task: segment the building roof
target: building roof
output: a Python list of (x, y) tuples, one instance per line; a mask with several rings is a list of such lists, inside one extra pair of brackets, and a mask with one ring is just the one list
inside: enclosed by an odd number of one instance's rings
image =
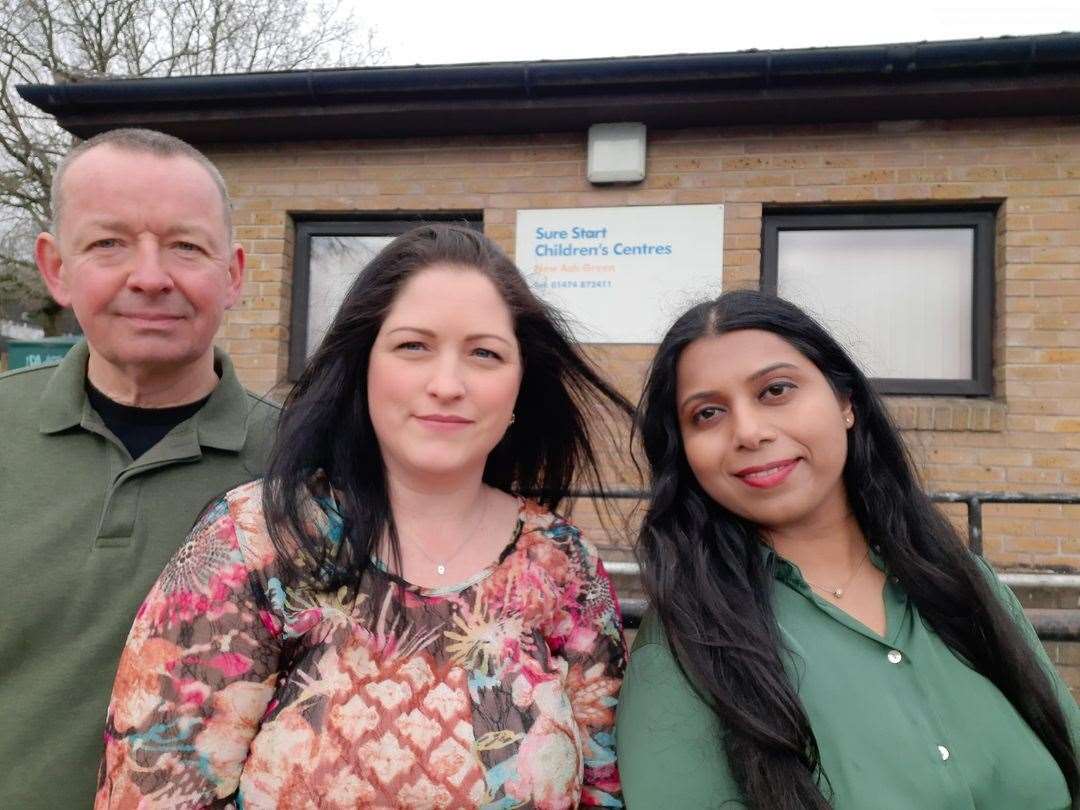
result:
[(938, 42), (704, 54), (403, 67), (373, 67), (128, 80), (81, 80), (74, 83), (19, 85), (18, 92), (80, 138), (120, 126), (149, 126), (196, 142), (265, 141), (580, 130), (596, 122), (640, 121), (654, 128), (903, 119), (1080, 114), (1080, 33), (1061, 34)]

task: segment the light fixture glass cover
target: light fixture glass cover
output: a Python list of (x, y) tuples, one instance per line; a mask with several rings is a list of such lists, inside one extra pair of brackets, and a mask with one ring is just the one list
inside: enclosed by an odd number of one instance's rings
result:
[(595, 184), (640, 182), (645, 178), (646, 144), (646, 126), (642, 123), (606, 123), (590, 126), (588, 136), (588, 150), (587, 175), (589, 182)]

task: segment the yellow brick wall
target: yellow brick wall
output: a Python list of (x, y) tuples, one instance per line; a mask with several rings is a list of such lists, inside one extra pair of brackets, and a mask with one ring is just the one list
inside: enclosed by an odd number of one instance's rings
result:
[[(898, 397), (889, 399), (930, 489), (942, 490), (1076, 491), (1080, 481), (1080, 118), (930, 122), (912, 121), (827, 126), (751, 127), (649, 131), (647, 180), (634, 186), (596, 188), (585, 181), (585, 132), (515, 136), (371, 140), (207, 146), (207, 152), (222, 169), (235, 200), (238, 235), (249, 251), (249, 278), (243, 302), (228, 315), (219, 340), (231, 353), (245, 383), (256, 391), (282, 390), (287, 358), (294, 216), (317, 212), (362, 217), (365, 212), (482, 211), (486, 233), (512, 253), (518, 208), (724, 203), (724, 278), (727, 288), (759, 284), (763, 209), (771, 205), (1000, 203), (996, 241), (995, 392), (993, 399)], [(984, 529), (987, 555), (1000, 566), (1080, 570), (1080, 506), (987, 506)], [(649, 346), (598, 349), (597, 357), (624, 391), (635, 397), (651, 353)]]

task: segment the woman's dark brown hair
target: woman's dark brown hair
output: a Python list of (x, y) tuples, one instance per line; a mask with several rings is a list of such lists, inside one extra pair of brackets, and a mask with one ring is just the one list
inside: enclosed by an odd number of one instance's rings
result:
[(710, 701), (726, 734), (718, 742), (750, 807), (760, 810), (824, 810), (829, 807), (827, 774), (822, 773), (817, 741), (799, 697), (782, 664), (780, 635), (772, 607), (773, 573), (760, 553), (760, 528), (723, 508), (703, 491), (686, 461), (676, 408), (677, 363), (686, 346), (700, 337), (748, 329), (768, 331), (784, 339), (818, 368), (836, 392), (850, 398), (856, 418), (842, 475), (850, 506), (864, 535), (880, 549), (891, 576), (896, 576), (921, 615), (942, 640), (1002, 692), (1046, 746), (1062, 770), (1076, 809), (1080, 792), (1080, 776), (1066, 721), (1047, 673), (1031, 663), (1033, 651), (989, 583), (988, 574), (919, 485), (904, 444), (870, 383), (842, 348), (820, 325), (790, 302), (758, 292), (738, 290), (692, 308), (677, 320), (658, 347), (639, 407), (639, 430), (651, 474), (651, 502), (640, 533), (638, 548), (644, 583), (683, 670)]
[[(489, 485), (510, 492), (526, 492), (547, 508), (558, 509), (573, 485), (604, 493), (600, 469), (601, 445), (614, 449), (620, 422), (628, 423), (633, 407), (600, 374), (575, 345), (561, 316), (534, 294), (513, 262), (485, 236), (468, 226), (429, 223), (397, 237), (358, 274), (323, 339), (284, 404), (262, 496), (269, 529), (289, 578), (331, 590), (344, 586), (355, 593), (384, 535), (390, 537), (390, 558), (399, 565), (400, 554), (379, 447), (368, 412), (367, 375), (370, 352), (385, 316), (403, 285), (418, 272), (439, 264), (481, 273), (492, 282), (510, 312), (522, 356), (523, 374), (512, 427), (490, 454), (482, 478)], [(341, 541), (328, 543), (325, 531), (309, 524), (309, 488), (316, 473), (334, 489)]]

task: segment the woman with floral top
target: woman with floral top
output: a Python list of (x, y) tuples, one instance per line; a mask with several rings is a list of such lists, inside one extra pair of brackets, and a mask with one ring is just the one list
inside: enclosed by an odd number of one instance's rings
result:
[(511, 261), (483, 236), (465, 227), (428, 225), (397, 238), (361, 272), (285, 405), (267, 478), (239, 487), (209, 506), (140, 608), (120, 663), (107, 723), (96, 808), (562, 808), (622, 805), (613, 734), (614, 710), (626, 660), (616, 596), (593, 547), (555, 511), (574, 481), (602, 489), (597, 458), (631, 408), (574, 347), (557, 315), (534, 296)]

